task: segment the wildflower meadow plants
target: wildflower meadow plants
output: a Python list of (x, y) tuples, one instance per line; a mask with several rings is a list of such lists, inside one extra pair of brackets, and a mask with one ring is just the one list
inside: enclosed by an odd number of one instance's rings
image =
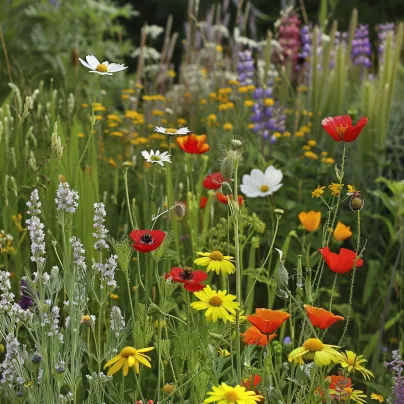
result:
[[(399, 73), (392, 66), (402, 40), (402, 24), (394, 31), (389, 24), (380, 34), (380, 65), (375, 78), (368, 77), (372, 65), (369, 27), (357, 26), (357, 13), (353, 14), (349, 33), (336, 40), (336, 28), (303, 26), (296, 10), (286, 9), (266, 39), (259, 42), (227, 29), (229, 1), (202, 24), (189, 19), (183, 57), (178, 75), (170, 60), (178, 34), (168, 24), (162, 53), (147, 44), (165, 30), (143, 26), (135, 77), (124, 64), (103, 62), (90, 55), (80, 61), (75, 92), (42, 82), (33, 90), (10, 83), (11, 95), (0, 108), (0, 396), (3, 402), (241, 404), (268, 403), (335, 403), (398, 402), (402, 394), (402, 339), (402, 306), (403, 186), (401, 181), (373, 176), (383, 174), (382, 166), (363, 171), (361, 144), (376, 142), (382, 156), (391, 102), (390, 88)], [(386, 103), (379, 122), (374, 111), (367, 117), (369, 97), (382, 86)], [(355, 80), (358, 98), (347, 92), (343, 80), (349, 73)]]

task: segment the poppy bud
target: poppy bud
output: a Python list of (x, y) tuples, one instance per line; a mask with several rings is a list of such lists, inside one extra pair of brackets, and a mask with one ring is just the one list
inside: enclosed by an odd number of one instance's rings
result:
[(227, 180), (232, 178), (233, 173), (234, 169), (234, 163), (232, 159), (228, 156), (226, 156), (222, 161), (221, 165), (221, 169), (222, 177)]
[[(277, 342), (278, 341), (274, 341), (272, 344), (273, 344), (275, 353), (275, 371), (280, 371), (282, 368), (282, 345)], [(276, 342), (276, 346), (275, 343), (275, 342)]]
[(364, 206), (364, 199), (359, 192), (354, 192), (351, 197), (349, 204), (350, 209), (354, 212), (360, 211)]

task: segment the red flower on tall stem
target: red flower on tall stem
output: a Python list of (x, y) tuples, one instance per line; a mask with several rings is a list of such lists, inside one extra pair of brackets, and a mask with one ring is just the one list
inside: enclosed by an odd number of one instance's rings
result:
[(327, 117), (322, 120), (321, 123), (322, 126), (333, 139), (338, 142), (342, 141), (347, 142), (351, 142), (355, 140), (359, 135), (364, 127), (368, 122), (368, 118), (364, 117), (360, 118), (356, 125), (353, 126), (351, 117), (348, 114), (343, 116)]
[(221, 172), (216, 172), (211, 174), (210, 174), (205, 177), (203, 182), (203, 186), (208, 189), (212, 190), (216, 190), (220, 188), (221, 187), (224, 180), (222, 175)]
[(197, 270), (193, 271), (192, 268), (184, 267), (186, 268), (175, 267), (171, 269), (170, 274), (165, 274), (165, 279), (171, 278), (175, 282), (179, 283), (183, 283), (185, 289), (191, 292), (195, 292), (204, 289), (204, 286), (199, 284), (206, 280), (208, 276), (207, 273), (201, 270)]
[(194, 154), (201, 154), (207, 152), (211, 147), (206, 143), (206, 135), (201, 135), (189, 134), (191, 135), (176, 137), (176, 141), (180, 148), (187, 153)]
[[(348, 272), (353, 269), (356, 257), (356, 252), (345, 248), (341, 248), (339, 254), (330, 251), (329, 247), (324, 247), (319, 250), (331, 271), (341, 274)], [(363, 261), (360, 257), (356, 261), (356, 267), (359, 267), (363, 265)]]
[(130, 236), (133, 241), (133, 248), (141, 252), (148, 252), (152, 251), (156, 249), (161, 245), (165, 238), (166, 234), (164, 231), (158, 230), (133, 230), (130, 234)]
[(314, 327), (318, 327), (323, 330), (329, 327), (338, 321), (343, 321), (344, 317), (338, 315), (334, 315), (334, 314), (324, 309), (315, 307), (308, 305), (303, 305), (311, 322)]
[[(231, 194), (229, 195), (225, 195), (219, 192), (216, 193), (216, 194), (218, 201), (224, 204), (228, 204), (228, 197), (231, 199), (229, 200), (233, 200), (233, 195)], [(238, 195), (238, 201), (239, 205), (242, 205), (244, 203), (244, 199), (242, 195)]]
[(248, 321), (256, 327), (264, 334), (271, 334), (281, 326), (283, 322), (287, 320), (290, 316), (290, 314), (286, 312), (275, 310), (261, 308), (255, 309), (256, 315), (251, 315), (247, 316)]

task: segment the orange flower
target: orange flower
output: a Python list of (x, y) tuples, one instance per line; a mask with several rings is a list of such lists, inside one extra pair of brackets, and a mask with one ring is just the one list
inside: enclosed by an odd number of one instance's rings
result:
[[(216, 194), (218, 201), (224, 204), (228, 204), (228, 198), (229, 196), (230, 200), (233, 200), (233, 196), (232, 194), (228, 195), (225, 195), (219, 192), (216, 193)], [(240, 205), (244, 204), (244, 199), (242, 195), (238, 195), (238, 204)]]
[(346, 226), (346, 225), (339, 221), (338, 222), (333, 234), (336, 241), (343, 241), (348, 238), (352, 236), (352, 231), (350, 230), (350, 226)]
[(248, 345), (255, 345), (262, 346), (262, 347), (266, 346), (268, 342), (272, 341), (273, 339), (277, 337), (277, 334), (266, 335), (260, 332), (260, 330), (254, 326), (252, 326), (248, 328), (244, 334), (242, 334), (243, 338), (243, 342)]
[(291, 314), (284, 312), (275, 310), (260, 308), (255, 310), (256, 315), (247, 316), (248, 320), (264, 334), (271, 334), (281, 326), (283, 322), (289, 318)]
[(189, 134), (191, 135), (177, 137), (176, 140), (181, 149), (187, 153), (194, 154), (201, 154), (206, 152), (211, 148), (206, 142), (205, 144), (206, 138), (206, 134), (200, 136), (193, 134)]
[(344, 317), (338, 315), (334, 315), (334, 314), (324, 309), (310, 306), (311, 305), (304, 305), (308, 316), (313, 326), (318, 327), (323, 330), (329, 327), (338, 321), (343, 321)]
[(310, 211), (308, 212), (301, 212), (298, 216), (299, 219), (301, 223), (305, 228), (308, 232), (313, 232), (317, 230), (320, 224), (321, 218), (321, 212)]

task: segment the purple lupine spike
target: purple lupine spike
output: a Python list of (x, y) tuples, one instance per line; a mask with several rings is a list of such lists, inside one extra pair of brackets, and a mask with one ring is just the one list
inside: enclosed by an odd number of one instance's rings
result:
[(238, 58), (237, 71), (239, 76), (238, 78), (241, 86), (249, 85), (253, 83), (254, 74), (255, 70), (254, 66), (254, 62), (251, 51), (247, 50), (238, 53)]
[(379, 58), (383, 60), (383, 56), (385, 45), (386, 40), (389, 34), (394, 36), (395, 30), (395, 24), (393, 23), (387, 23), (383, 24), (379, 24), (375, 27), (378, 33), (378, 50)]
[(393, 361), (383, 364), (392, 371), (393, 375), (393, 385), (392, 389), (395, 397), (395, 403), (404, 403), (404, 360), (402, 359), (398, 350), (392, 352)]
[(369, 34), (368, 25), (359, 25), (356, 29), (354, 38), (352, 42), (352, 48), (351, 57), (353, 62), (356, 66), (360, 66), (365, 68), (369, 68), (373, 65), (370, 58), (372, 53), (370, 40), (369, 39)]

